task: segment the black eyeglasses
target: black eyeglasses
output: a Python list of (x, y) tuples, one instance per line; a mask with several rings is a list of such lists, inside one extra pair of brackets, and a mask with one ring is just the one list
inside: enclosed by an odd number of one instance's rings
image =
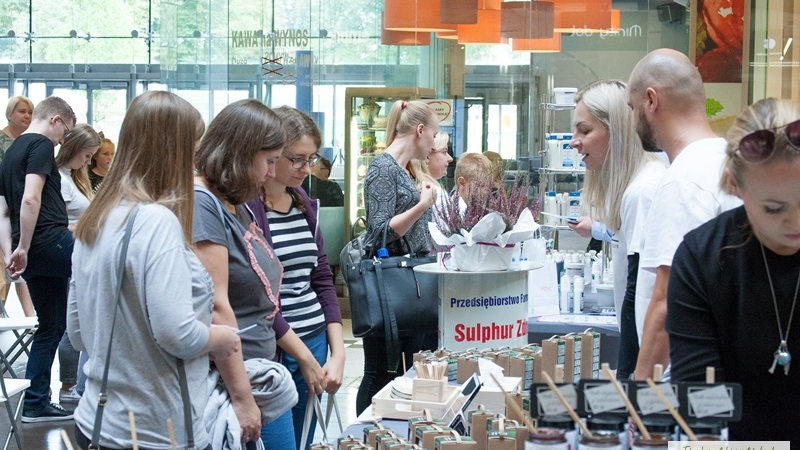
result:
[(294, 158), (283, 155), (286, 159), (291, 161), (292, 168), (297, 169), (302, 169), (307, 163), (311, 167), (315, 166), (321, 161), (322, 155), (315, 153), (307, 159), (303, 158)]
[(64, 139), (65, 139), (70, 135), (72, 131), (67, 125), (63, 119), (59, 116), (59, 122), (60, 120), (65, 129), (65, 131), (62, 137)]
[(796, 150), (800, 152), (800, 119), (786, 125), (770, 129), (758, 130), (743, 137), (738, 144), (737, 150), (745, 161), (753, 163), (757, 163), (765, 161), (772, 156), (774, 152), (776, 139), (777, 137), (775, 132), (783, 128), (783, 132), (789, 145)]

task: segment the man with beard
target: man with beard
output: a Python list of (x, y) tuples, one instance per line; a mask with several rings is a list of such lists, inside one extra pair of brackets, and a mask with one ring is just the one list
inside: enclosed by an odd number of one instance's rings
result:
[(719, 185), (727, 142), (712, 131), (705, 113), (705, 93), (700, 73), (684, 54), (670, 49), (658, 49), (645, 56), (634, 68), (628, 83), (629, 104), (633, 112), (636, 130), (646, 151), (665, 151), (671, 165), (658, 187), (645, 223), (645, 239), (639, 269), (656, 273), (654, 285), (638, 284), (636, 294), (636, 318), (641, 347), (634, 376), (637, 381), (652, 377), (654, 363), (662, 364), (666, 367), (669, 361), (669, 341), (665, 326), (667, 307), (667, 290), (672, 258), (685, 234), (723, 212), (741, 204), (740, 200), (721, 191)]

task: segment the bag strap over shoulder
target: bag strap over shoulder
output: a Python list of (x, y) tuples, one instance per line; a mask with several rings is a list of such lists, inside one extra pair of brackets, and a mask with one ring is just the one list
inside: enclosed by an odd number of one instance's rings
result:
[[(135, 218), (141, 206), (137, 205), (131, 212), (128, 218), (122, 242), (122, 246), (117, 267), (117, 278), (119, 283), (115, 294), (114, 309), (109, 336), (109, 340), (98, 399), (94, 423), (89, 450), (96, 450), (100, 448), (99, 442), (104, 408), (108, 400), (107, 387), (112, 345), (117, 313), (119, 309), (125, 265), (130, 239)], [(185, 428), (187, 436), (187, 450), (196, 450), (194, 440), (192, 414), (187, 382), (183, 359), (177, 358), (177, 365), (182, 399), (183, 401)]]
[(122, 242), (122, 245), (117, 266), (117, 276), (118, 284), (115, 295), (114, 308), (109, 336), (109, 342), (106, 354), (105, 364), (98, 396), (97, 407), (95, 417), (95, 422), (92, 433), (89, 449), (94, 450), (99, 449), (99, 440), (104, 408), (108, 400), (107, 387), (113, 337), (119, 305), (121, 298), (121, 293), (128, 247), (135, 218), (139, 210), (138, 204), (131, 212), (128, 218)]

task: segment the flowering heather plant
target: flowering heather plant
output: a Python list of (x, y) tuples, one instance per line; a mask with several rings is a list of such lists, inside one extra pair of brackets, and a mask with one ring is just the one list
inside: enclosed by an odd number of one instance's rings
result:
[(465, 212), (461, 213), (457, 197), (447, 199), (443, 202), (436, 202), (436, 213), (440, 219), (437, 224), (438, 229), (446, 236), (459, 234), (463, 231), (470, 231), (483, 217), (492, 212), (496, 212), (501, 216), (505, 226), (505, 231), (510, 231), (519, 218), (520, 214), (527, 206), (528, 200), (527, 193), (529, 184), (527, 177), (516, 181), (509, 191), (504, 187), (494, 190), (490, 179), (479, 179), (471, 184), (470, 197)]

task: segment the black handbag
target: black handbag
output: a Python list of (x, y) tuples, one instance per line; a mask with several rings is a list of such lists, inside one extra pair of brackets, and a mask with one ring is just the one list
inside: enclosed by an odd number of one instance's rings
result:
[[(350, 299), (353, 335), (357, 337), (371, 337), (384, 336), (387, 344), (387, 353), (390, 371), (397, 367), (399, 351), (399, 337), (405, 335), (415, 335), (436, 331), (438, 327), (438, 275), (434, 274), (414, 272), (413, 268), (420, 265), (436, 262), (436, 256), (426, 257), (402, 256), (377, 258), (375, 249), (385, 248), (388, 228), (388, 223), (383, 229), (381, 245), (373, 245), (371, 257), (344, 267)], [(408, 241), (403, 239), (410, 252)]]

